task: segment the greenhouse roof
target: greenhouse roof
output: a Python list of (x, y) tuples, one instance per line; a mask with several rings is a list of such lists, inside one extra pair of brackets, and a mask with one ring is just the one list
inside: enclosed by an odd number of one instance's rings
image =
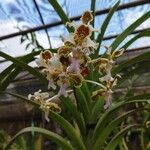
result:
[[(53, 8), (49, 3), (48, 0), (5, 0), (0, 0), (0, 50), (5, 52), (14, 57), (22, 56), (26, 53), (31, 52), (32, 46), (27, 48), (27, 43), (21, 44), (21, 40), (22, 34), (29, 33), (33, 30), (35, 34), (39, 43), (46, 49), (50, 48), (50, 44), (52, 48), (56, 48), (60, 46), (62, 42), (61, 41), (61, 35), (67, 35), (67, 32), (59, 17)], [(119, 34), (133, 22), (145, 13), (150, 11), (150, 4), (149, 0), (121, 0), (120, 8), (113, 17), (105, 35), (102, 45), (106, 45), (109, 46), (115, 37)], [(91, 0), (82, 0), (82, 5), (80, 0), (58, 0), (59, 4), (61, 5), (63, 9), (69, 17), (78, 20), (83, 11), (90, 9)], [(115, 4), (116, 0), (96, 0), (96, 12), (95, 28), (99, 29), (101, 25), (107, 14), (109, 8)], [(149, 37), (145, 37), (138, 40), (128, 48), (131, 49), (142, 47), (150, 47)], [(130, 39), (136, 34), (146, 29), (150, 29), (150, 19), (149, 19), (138, 27), (134, 33), (126, 38), (125, 43)], [(9, 63), (1, 63), (0, 71), (7, 67)], [(4, 58), (0, 58), (1, 62)]]

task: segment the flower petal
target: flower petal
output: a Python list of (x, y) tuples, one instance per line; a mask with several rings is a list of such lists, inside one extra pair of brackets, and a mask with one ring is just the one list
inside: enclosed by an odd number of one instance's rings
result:
[(109, 60), (106, 58), (97, 58), (99, 59), (95, 59), (91, 61), (88, 62), (91, 63), (92, 63), (95, 69), (98, 67), (102, 66), (106, 66), (106, 64), (107, 64)]
[(54, 83), (53, 79), (50, 79), (48, 83), (48, 89), (50, 89), (51, 88), (55, 90), (56, 89), (56, 85)]
[(69, 52), (70, 54), (72, 50), (72, 47), (67, 46), (63, 46), (59, 48), (58, 51), (58, 55), (61, 56), (68, 56)]
[(76, 74), (70, 73), (69, 76), (71, 80), (71, 81), (75, 87), (80, 87), (82, 84), (83, 78), (81, 74)]
[(81, 19), (84, 24), (88, 24), (93, 20), (93, 16), (91, 11), (86, 11), (82, 14)]
[(67, 70), (67, 72), (72, 73), (80, 73), (80, 63), (78, 59), (74, 58), (72, 58), (71, 61), (71, 63)]
[(104, 89), (98, 89), (100, 90), (95, 90), (97, 91), (92, 92), (92, 97), (91, 95), (92, 100), (96, 100), (97, 96), (104, 96), (106, 92), (106, 90)]
[(146, 128), (150, 128), (150, 121), (147, 121), (146, 124)]
[(124, 51), (123, 47), (122, 49), (116, 50), (114, 50), (112, 54), (112, 58), (116, 58), (121, 56), (122, 54), (123, 56)]
[(60, 85), (60, 89), (58, 93), (58, 96), (62, 96), (63, 94), (64, 97), (68, 97), (68, 93), (66, 92), (67, 90), (68, 85), (65, 83), (61, 83)]

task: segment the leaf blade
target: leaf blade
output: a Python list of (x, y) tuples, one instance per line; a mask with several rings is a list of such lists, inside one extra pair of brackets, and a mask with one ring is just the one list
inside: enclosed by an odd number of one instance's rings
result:
[(130, 65), (134, 64), (138, 62), (140, 62), (144, 60), (147, 60), (148, 59), (149, 61), (150, 57), (150, 52), (146, 52), (133, 58), (120, 64), (115, 68), (112, 70), (112, 73), (113, 75), (118, 73), (124, 68), (129, 66)]
[(150, 18), (150, 11), (149, 11), (146, 13), (138, 19), (127, 28), (117, 37), (111, 45), (113, 51), (114, 50), (115, 50), (126, 37), (130, 34), (141, 24), (149, 18)]
[(86, 135), (85, 134), (85, 122), (83, 120), (79, 111), (75, 105), (76, 104), (73, 104), (72, 100), (69, 98), (60, 97), (61, 100), (66, 107), (66, 109), (70, 111), (70, 112), (74, 118), (76, 122), (77, 123), (81, 133), (82, 133), (82, 136)]
[[(53, 7), (61, 19), (64, 25), (66, 25), (67, 22), (70, 22), (70, 20), (65, 13), (62, 8), (57, 1), (58, 0), (48, 0), (49, 2)], [(73, 31), (72, 28), (71, 28), (67, 26), (66, 27), (69, 32), (72, 32)]]
[(144, 31), (135, 36), (131, 39), (125, 44), (121, 47), (125, 49), (125, 50), (133, 43), (137, 40), (143, 37), (150, 37), (150, 30), (146, 30), (148, 31)]
[(112, 139), (108, 145), (107, 144), (106, 150), (115, 150), (115, 149), (118, 144), (118, 143), (123, 137), (127, 132), (133, 128), (141, 128), (142, 126), (143, 125), (135, 124), (133, 125), (128, 126), (122, 130)]
[(117, 125), (122, 122), (125, 118), (138, 112), (141, 111), (145, 110), (150, 111), (150, 109), (138, 108), (139, 109), (134, 109), (123, 114), (118, 117), (110, 122), (104, 129), (99, 136), (96, 142), (95, 142), (93, 150), (99, 150), (99, 147), (102, 147), (105, 141), (105, 140), (114, 128), (116, 128), (116, 124)]
[(150, 99), (137, 99), (139, 100), (134, 100), (122, 102), (117, 103), (117, 104), (104, 113), (102, 117), (101, 117), (97, 123), (93, 133), (93, 141), (97, 141), (96, 140), (101, 132), (101, 131), (105, 126), (108, 120), (111, 119), (111, 118), (113, 114), (113, 112), (115, 112), (122, 107), (126, 105), (128, 105), (134, 103), (139, 103), (146, 102)]
[[(91, 23), (91, 24), (94, 28), (95, 20), (95, 10), (96, 0), (91, 0), (91, 10), (93, 15), (93, 19)], [(92, 41), (94, 38), (94, 31), (91, 36)]]
[(65, 149), (72, 150), (74, 149), (70, 143), (68, 143), (68, 141), (63, 138), (59, 135), (48, 130), (36, 127), (28, 127), (23, 129), (18, 133), (13, 137), (13, 138), (4, 149), (4, 150), (8, 150), (13, 143), (20, 135), (30, 132), (34, 132), (39, 133), (51, 140), (58, 144), (59, 145), (65, 150)]
[(101, 27), (101, 31), (97, 37), (96, 42), (100, 43), (99, 44), (98, 48), (97, 49), (97, 53), (100, 47), (105, 33), (111, 19), (113, 15), (117, 9), (120, 3), (120, 1), (118, 1), (112, 8), (112, 10), (111, 8), (108, 14)]
[(27, 70), (29, 72), (35, 76), (43, 82), (47, 84), (47, 79), (39, 72), (25, 63), (24, 62), (14, 58), (7, 54), (1, 51), (0, 52), (0, 56), (6, 59), (11, 61), (16, 65)]

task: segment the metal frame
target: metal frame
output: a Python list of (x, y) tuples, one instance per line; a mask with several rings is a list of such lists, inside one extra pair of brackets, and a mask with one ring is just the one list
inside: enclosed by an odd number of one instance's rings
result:
[[(33, 0), (33, 2), (36, 8), (40, 18), (42, 24), (45, 25), (43, 17), (40, 11), (40, 8), (39, 8), (37, 3), (36, 0)], [(51, 49), (51, 47), (52, 47), (49, 34), (48, 35), (48, 30), (49, 29), (45, 28), (45, 32), (47, 36), (48, 41)]]
[[(61, 22), (63, 21), (60, 21), (56, 22), (47, 24), (43, 24), (43, 25), (32, 28), (22, 31), (6, 35), (0, 37), (0, 41), (3, 40), (7, 39), (21, 35), (25, 35), (25, 34), (41, 30), (56, 26), (64, 24)], [(146, 4), (150, 4), (149, 0), (144, 0), (140, 1), (142, 0), (138, 1), (132, 2), (125, 4), (124, 4), (118, 7), (117, 11), (125, 9), (134, 7)], [(96, 11), (95, 15), (100, 15), (108, 13), (111, 8), (106, 9), (97, 11)], [(79, 20), (81, 16), (78, 16), (70, 18), (71, 22), (73, 20)], [(38, 11), (38, 12), (40, 16), (40, 11)], [(39, 10), (38, 8), (37, 10)]]

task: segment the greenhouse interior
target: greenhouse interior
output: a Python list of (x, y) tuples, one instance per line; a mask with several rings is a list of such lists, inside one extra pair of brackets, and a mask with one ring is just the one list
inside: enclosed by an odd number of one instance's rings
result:
[(0, 150), (150, 150), (150, 0), (50, 0), (0, 0)]

